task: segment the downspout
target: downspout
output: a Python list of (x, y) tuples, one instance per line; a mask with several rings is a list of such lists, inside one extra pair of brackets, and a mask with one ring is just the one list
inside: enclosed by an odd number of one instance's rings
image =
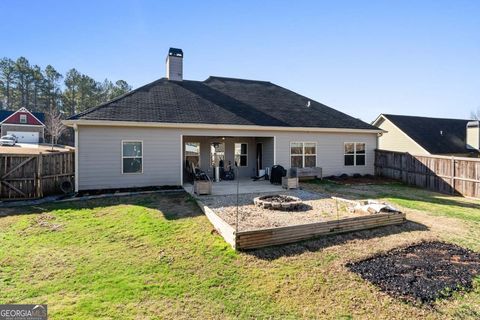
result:
[(75, 192), (78, 192), (79, 190), (79, 160), (78, 162), (79, 156), (79, 138), (78, 127), (76, 123), (74, 123), (73, 126), (74, 131), (75, 149)]

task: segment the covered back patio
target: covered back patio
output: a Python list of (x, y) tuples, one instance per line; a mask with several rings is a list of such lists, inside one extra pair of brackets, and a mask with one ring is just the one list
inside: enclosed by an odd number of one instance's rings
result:
[(183, 136), (183, 179), (184, 183), (193, 182), (193, 177), (192, 173), (194, 168), (198, 168), (208, 175), (212, 181), (227, 180), (235, 180), (239, 178), (243, 180), (258, 176), (262, 174), (265, 168), (274, 166), (275, 160), (274, 150), (275, 146), (274, 137), (223, 136)]

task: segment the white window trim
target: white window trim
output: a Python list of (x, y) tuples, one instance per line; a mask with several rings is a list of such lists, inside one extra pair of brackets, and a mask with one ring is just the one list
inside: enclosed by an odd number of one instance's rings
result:
[[(20, 124), (26, 124), (28, 123), (28, 119), (27, 114), (20, 114), (19, 116), (19, 120)], [(24, 119), (24, 121), (21, 120)]]
[[(367, 166), (367, 143), (365, 142), (344, 142), (344, 146), (343, 151), (344, 151), (343, 164), (344, 167), (354, 167), (359, 166), (364, 167), (362, 166)], [(356, 145), (359, 144), (364, 144), (365, 146), (365, 153), (363, 154), (365, 157), (365, 163), (362, 165), (357, 165), (356, 162), (356, 158), (357, 154)], [(345, 152), (345, 148), (346, 144), (354, 144), (354, 153), (352, 154), (346, 154)], [(354, 159), (354, 164), (352, 165), (345, 165), (345, 156), (348, 155), (353, 155)]]
[[(315, 167), (318, 167), (318, 155), (317, 151), (318, 145), (317, 147), (317, 142), (311, 141), (291, 141), (290, 144), (290, 152), (289, 150), (290, 155), (289, 160), (290, 164), (290, 168), (292, 168), (292, 160), (291, 162), (292, 156), (302, 156), (302, 168), (305, 168), (305, 144), (309, 144), (307, 143), (314, 144), (315, 146), (315, 154), (309, 154), (306, 156), (315, 156)], [(302, 153), (301, 155), (297, 154), (293, 155), (291, 152), (292, 146), (292, 144), (294, 144), (297, 143), (302, 144)]]
[[(249, 154), (248, 156), (249, 150), (249, 144), (246, 142), (234, 142), (234, 163), (235, 161), (235, 157), (237, 156), (235, 152), (235, 145), (238, 144), (245, 144), (247, 147), (247, 153), (245, 154), (240, 153), (239, 155), (242, 156), (246, 156), (247, 161), (245, 166), (241, 166), (239, 162), (238, 165), (238, 167), (248, 167), (249, 163)], [(241, 152), (241, 147), (240, 150)]]
[(198, 144), (199, 148), (198, 161), (198, 166), (201, 167), (201, 143), (197, 141), (186, 141), (188, 142), (184, 142), (184, 160), (185, 160), (187, 156), (186, 153), (187, 152), (186, 148), (186, 144), (189, 143), (194, 143)]
[[(121, 173), (124, 175), (134, 175), (143, 174), (144, 164), (144, 155), (143, 140), (122, 140), (121, 143)], [(130, 156), (124, 157), (123, 152), (123, 146), (124, 142), (140, 142), (141, 144), (142, 151), (142, 156), (140, 157), (128, 157)], [(125, 173), (123, 169), (123, 159), (125, 158), (141, 158), (142, 160), (141, 172), (129, 172)]]

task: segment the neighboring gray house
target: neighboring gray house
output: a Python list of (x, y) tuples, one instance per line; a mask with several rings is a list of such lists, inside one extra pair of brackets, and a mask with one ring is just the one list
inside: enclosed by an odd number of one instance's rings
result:
[(255, 176), (260, 170), (278, 163), (285, 167), (322, 167), (324, 175), (353, 174), (374, 174), (374, 151), (377, 146), (377, 135), (383, 131), (375, 127), (308, 98), (269, 82), (218, 77), (210, 77), (204, 81), (183, 80), (183, 50), (171, 48), (167, 57), (167, 77), (155, 81), (108, 102), (76, 115), (65, 121), (66, 125), (73, 127), (75, 131), (76, 161), (76, 190), (167, 185), (183, 185), (188, 164), (193, 163), (211, 175), (213, 163), (223, 159), (225, 163), (238, 164), (240, 177)]

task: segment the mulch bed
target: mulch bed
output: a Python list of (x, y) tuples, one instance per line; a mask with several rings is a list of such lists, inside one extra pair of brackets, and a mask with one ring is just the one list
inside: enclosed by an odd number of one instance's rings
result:
[(359, 274), (362, 278), (371, 282), (390, 295), (412, 302), (431, 303), (440, 298), (448, 297), (455, 291), (471, 290), (473, 278), (480, 275), (480, 254), (449, 243), (437, 242), (424, 242), (419, 244), (403, 248), (395, 249), (385, 254), (380, 255), (361, 261), (347, 264), (348, 269)]

